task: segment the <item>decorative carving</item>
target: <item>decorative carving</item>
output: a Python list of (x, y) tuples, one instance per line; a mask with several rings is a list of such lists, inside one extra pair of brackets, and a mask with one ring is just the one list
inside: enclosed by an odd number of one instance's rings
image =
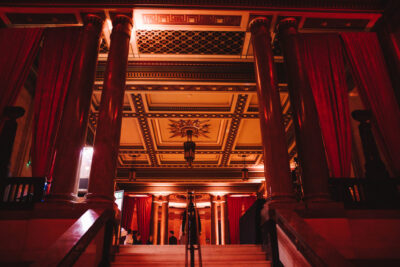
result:
[(143, 24), (148, 24), (155, 25), (153, 24), (168, 25), (216, 25), (223, 26), (240, 26), (241, 22), (242, 16), (224, 15), (208, 15), (192, 14), (188, 15), (184, 14), (143, 14), (142, 16), (143, 20)]
[(242, 95), (242, 94), (238, 96), (238, 101), (237, 101), (234, 113), (235, 113), (235, 117), (232, 119), (231, 126), (230, 130), (228, 134), (227, 141), (221, 163), (221, 166), (226, 167), (229, 159), (229, 157), (232, 151), (234, 141), (237, 135), (237, 134), (241, 119), (241, 116), (238, 114), (242, 114), (247, 101), (248, 95)]
[(154, 30), (150, 31), (146, 30), (137, 30), (136, 33), (137, 45), (140, 53), (159, 54), (188, 54), (211, 55), (217, 54), (224, 55), (239, 55), (241, 54), (244, 41), (245, 32), (233, 31), (228, 32), (216, 31), (186, 31)]
[(179, 136), (183, 137), (187, 136), (187, 131), (190, 130), (192, 131), (192, 136), (196, 137), (197, 138), (200, 136), (205, 136), (203, 137), (210, 138), (206, 135), (209, 133), (209, 129), (210, 124), (208, 124), (209, 120), (202, 121), (195, 119), (197, 120), (183, 120), (181, 119), (177, 121), (178, 120), (170, 120), (172, 119), (168, 120), (172, 123), (169, 124), (170, 128), (169, 127), (170, 131), (172, 134), (171, 138), (177, 136), (181, 135)]

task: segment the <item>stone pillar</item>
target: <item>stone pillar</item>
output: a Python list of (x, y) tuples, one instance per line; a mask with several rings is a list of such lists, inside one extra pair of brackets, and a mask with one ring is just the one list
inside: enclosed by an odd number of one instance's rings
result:
[(127, 67), (129, 48), (129, 43), (132, 26), (132, 21), (130, 17), (123, 15), (117, 15), (113, 20), (113, 29), (111, 35), (111, 43), (104, 78), (104, 83), (99, 111), (98, 126), (97, 126), (91, 172), (89, 182), (87, 200), (90, 202), (99, 202), (112, 203), (114, 200), (113, 182), (116, 174), (117, 160), (119, 147), (122, 116), (122, 111)]
[(161, 245), (168, 244), (168, 220), (168, 196), (163, 196), (161, 197), (162, 201), (162, 209), (161, 216), (160, 235), (160, 243)]
[(154, 195), (153, 202), (153, 244), (155, 245), (157, 244), (158, 234), (158, 211), (159, 205), (158, 201), (157, 201), (155, 196)]
[(215, 230), (215, 237), (216, 243), (214, 244), (219, 245), (220, 245), (219, 230), (219, 217), (218, 215), (219, 204), (216, 200), (215, 205), (214, 213), (215, 222), (215, 226), (214, 224)]
[(260, 117), (260, 125), (262, 137), (264, 157), (264, 168), (268, 194), (267, 199), (268, 203), (283, 202), (290, 202), (294, 201), (292, 182), (290, 177), (289, 160), (282, 117), (282, 113), (278, 88), (271, 46), (271, 42), (268, 19), (263, 17), (257, 17), (250, 24), (251, 36), (254, 54), (254, 61)]
[(305, 195), (305, 200), (312, 201), (325, 201), (329, 199), (328, 186), (329, 173), (321, 131), (319, 124), (319, 119), (311, 87), (310, 88), (302, 62), (299, 44), (296, 19), (292, 18), (283, 19), (279, 24), (279, 36), (285, 60), (286, 67), (289, 85), (290, 100), (293, 112), (293, 119), (296, 135), (296, 144), (298, 152)]
[(225, 197), (221, 197), (220, 207), (221, 211), (221, 245), (225, 245), (226, 243), (226, 232), (225, 221), (226, 223), (225, 216), (226, 218), (225, 213)]
[(217, 244), (216, 241), (216, 228), (215, 228), (217, 217), (215, 217), (216, 204), (215, 201), (215, 196), (211, 195), (210, 194), (211, 210), (211, 244)]
[(76, 199), (78, 167), (81, 152), (85, 142), (90, 104), (92, 93), (101, 34), (103, 22), (103, 19), (96, 15), (88, 14), (85, 18), (85, 25), (81, 36), (80, 47), (74, 67), (68, 92), (64, 108), (56, 145), (56, 151), (57, 155), (54, 165), (54, 176), (49, 197), (50, 200), (67, 201)]

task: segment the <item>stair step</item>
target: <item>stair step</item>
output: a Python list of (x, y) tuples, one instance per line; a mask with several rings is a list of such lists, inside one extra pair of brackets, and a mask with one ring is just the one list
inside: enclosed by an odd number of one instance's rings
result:
[[(217, 267), (221, 266), (238, 267), (249, 267), (256, 266), (256, 267), (260, 266), (269, 267), (271, 266), (271, 262), (267, 261), (240, 261), (230, 262), (226, 261), (222, 262), (217, 262), (203, 261), (203, 266), (206, 267)], [(174, 266), (179, 267), (183, 267), (185, 266), (184, 261), (169, 261), (167, 262), (135, 262), (134, 266), (151, 267), (149, 266), (160, 267), (162, 266), (167, 267)], [(111, 264), (111, 266), (121, 267), (128, 266), (132, 266), (132, 262), (116, 262)], [(197, 262), (195, 266), (199, 266)]]
[[(239, 260), (246, 259), (261, 260), (265, 260), (265, 253), (249, 254), (202, 254), (202, 259), (205, 260), (221, 261), (228, 260)], [(128, 254), (124, 255), (118, 254), (120, 255), (116, 255), (115, 261), (145, 261), (154, 259), (154, 254)], [(167, 261), (173, 258), (180, 258), (184, 259), (185, 255), (184, 253), (180, 254), (174, 254), (168, 255), (164, 254), (164, 255), (157, 254), (157, 258), (156, 261)], [(197, 259), (197, 252), (196, 257)]]
[[(133, 266), (131, 265), (146, 267), (162, 267), (160, 266), (168, 267), (172, 266), (176, 267), (185, 266), (185, 245), (126, 245), (124, 246), (120, 246), (119, 252), (115, 257), (115, 261), (111, 264), (116, 267)], [(224, 266), (235, 267), (265, 266), (270, 267), (272, 262), (266, 260), (265, 252), (263, 252), (260, 245), (205, 245), (201, 247), (203, 266), (208, 267), (220, 267)], [(196, 250), (196, 267), (197, 265), (198, 253)]]

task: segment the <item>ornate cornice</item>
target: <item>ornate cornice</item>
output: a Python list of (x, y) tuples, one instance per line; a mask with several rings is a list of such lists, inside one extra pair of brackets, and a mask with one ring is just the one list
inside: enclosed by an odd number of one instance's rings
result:
[[(139, 0), (135, 1), (127, 0), (98, 0), (95, 4), (106, 8), (115, 7), (113, 8), (121, 7), (125, 8), (142, 7), (150, 7), (159, 6), (162, 1), (163, 7), (173, 7), (175, 8), (182, 7), (203, 8), (224, 7), (228, 9), (247, 8), (245, 9), (254, 8), (289, 8), (308, 9), (315, 8), (342, 9), (375, 10), (381, 10), (385, 8), (389, 1), (381, 0), (333, 0), (329, 1), (323, 0), (304, 0), (300, 1), (286, 0), (271, 0), (267, 1), (251, 0), (242, 1), (232, 0), (204, 0), (200, 1), (186, 0), (172, 0), (168, 1), (150, 0)], [(70, 7), (72, 6), (77, 7), (94, 6), (92, 1), (68, 0), (10, 0), (6, 2), (3, 1), (2, 5), (9, 6), (21, 5), (22, 4), (33, 6), (56, 5)]]

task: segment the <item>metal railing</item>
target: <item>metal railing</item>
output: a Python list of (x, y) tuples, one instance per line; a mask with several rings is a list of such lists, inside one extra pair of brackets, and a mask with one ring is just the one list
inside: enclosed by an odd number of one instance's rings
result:
[(185, 232), (186, 236), (185, 253), (185, 267), (189, 266), (188, 252), (190, 252), (190, 267), (195, 267), (195, 250), (199, 251), (198, 252), (198, 259), (199, 267), (202, 267), (202, 256), (201, 252), (199, 228), (200, 220), (195, 201), (195, 199), (193, 203), (193, 194), (189, 191), (187, 199), (187, 207), (185, 213)]

